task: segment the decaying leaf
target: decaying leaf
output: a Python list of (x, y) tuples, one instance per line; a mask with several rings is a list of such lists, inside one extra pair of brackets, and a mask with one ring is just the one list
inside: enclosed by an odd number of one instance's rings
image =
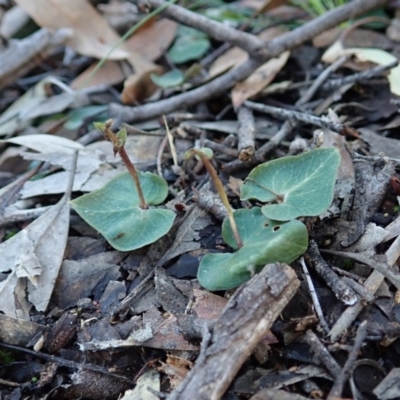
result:
[[(332, 63), (338, 58), (345, 55), (350, 55), (356, 58), (360, 62), (368, 61), (380, 65), (387, 65), (394, 62), (398, 59), (393, 55), (381, 49), (375, 48), (344, 48), (342, 41), (338, 40), (329, 47), (323, 55), (321, 60), (327, 63)], [(387, 78), (390, 84), (390, 89), (393, 94), (400, 95), (400, 67), (399, 65), (391, 69)]]
[(159, 396), (156, 396), (147, 389), (150, 387), (155, 391), (159, 393), (161, 384), (160, 383), (160, 375), (156, 370), (149, 369), (140, 376), (136, 383), (136, 387), (132, 390), (127, 390), (121, 400), (134, 400), (138, 399), (145, 400), (157, 400)]
[[(272, 82), (275, 77), (285, 65), (291, 52), (283, 52), (280, 56), (269, 60), (253, 72), (245, 81), (237, 83), (232, 90), (232, 103), (236, 110), (243, 102), (263, 90), (266, 86)], [(248, 59), (248, 55), (244, 50), (234, 47), (226, 52), (215, 61), (210, 68), (209, 73), (210, 77), (214, 77), (233, 67), (241, 64)], [(281, 35), (287, 31), (281, 27), (269, 28), (261, 32), (257, 37), (266, 42)]]
[[(227, 51), (219, 57), (216, 60), (211, 66), (209, 70), (209, 77), (212, 78), (224, 72), (233, 67), (241, 64), (248, 59), (248, 54), (243, 50), (234, 46), (233, 48)], [(266, 42), (281, 35), (287, 31), (281, 27), (275, 27), (273, 28), (269, 28), (263, 31), (258, 35), (259, 39), (260, 39)]]
[(286, 51), (279, 56), (270, 60), (257, 69), (245, 80), (236, 84), (232, 91), (232, 102), (235, 109), (237, 109), (243, 102), (261, 92), (265, 87), (269, 85), (284, 66), (289, 58), (290, 52)]
[[(78, 143), (68, 139), (51, 135), (39, 134), (11, 138), (0, 142), (16, 144), (27, 147), (41, 153), (22, 153), (24, 159), (48, 162), (53, 165), (61, 166), (64, 170), (50, 175), (38, 180), (26, 182), (21, 192), (23, 199), (39, 195), (63, 193), (71, 166), (73, 151), (79, 150), (76, 172), (72, 191), (78, 191), (89, 192), (100, 188), (113, 178), (126, 171), (120, 159), (115, 157), (112, 152), (112, 146), (106, 141), (98, 142), (85, 147)], [(126, 148), (130, 155), (131, 160), (140, 168), (145, 168), (155, 163), (158, 146), (162, 138), (154, 136), (138, 135), (127, 139)]]
[[(60, 0), (38, 0), (34, 2), (27, 0), (17, 0), (16, 3), (26, 11), (35, 21), (39, 26), (52, 29), (69, 28), (73, 29), (73, 36), (68, 40), (67, 44), (80, 54), (101, 58), (107, 55), (110, 50), (117, 42), (119, 38), (118, 36), (106, 21), (88, 1), (82, 0), (73, 4)], [(120, 48), (116, 48), (108, 57), (110, 59), (124, 59), (129, 56), (128, 52)]]
[(161, 19), (149, 24), (147, 24), (141, 28), (136, 32), (126, 41), (125, 46), (127, 50), (136, 52), (144, 57), (147, 61), (154, 61), (164, 54), (171, 44), (175, 37), (178, 27), (177, 23), (168, 19)]
[(0, 136), (9, 135), (18, 130), (23, 130), (29, 123), (31, 120), (25, 115), (35, 110), (38, 105), (47, 98), (45, 87), (54, 77), (49, 76), (40, 81), (17, 100), (0, 115)]
[(166, 363), (160, 361), (161, 365), (162, 366), (157, 369), (167, 375), (172, 389), (174, 389), (179, 386), (179, 385), (193, 366), (192, 362), (186, 359), (169, 354), (168, 353)]
[[(0, 254), (4, 255), (0, 269), (0, 308), (5, 314), (16, 318), (29, 319), (29, 312), (32, 305), (39, 311), (45, 311), (49, 303), (63, 257), (69, 230), (69, 207), (68, 202), (71, 190), (72, 182), (70, 180), (69, 189), (65, 187), (66, 193), (59, 202), (44, 214), (10, 239), (0, 244)], [(76, 165), (76, 156), (75, 158), (72, 165)], [(72, 177), (76, 168), (72, 168)]]

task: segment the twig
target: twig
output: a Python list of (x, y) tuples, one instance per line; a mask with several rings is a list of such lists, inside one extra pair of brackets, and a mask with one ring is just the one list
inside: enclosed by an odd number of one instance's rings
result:
[(354, 202), (350, 217), (352, 228), (347, 234), (347, 238), (340, 243), (346, 248), (354, 243), (363, 235), (368, 222), (381, 204), (389, 186), (390, 177), (394, 174), (394, 166), (389, 162), (383, 158), (373, 161), (356, 155), (352, 158), (355, 170), (355, 189)]
[(178, 159), (175, 145), (174, 144), (174, 139), (172, 134), (169, 128), (169, 126), (165, 116), (163, 116), (163, 120), (165, 127), (171, 154), (173, 161), (174, 166), (178, 166)]
[[(359, 253), (346, 252), (331, 250), (320, 250), (324, 253), (346, 258), (362, 263), (368, 266), (377, 270), (391, 282), (396, 288), (400, 290), (400, 273), (393, 269), (386, 263), (379, 260), (380, 256), (374, 255), (376, 256), (371, 255), (369, 250)], [(381, 256), (381, 258), (385, 258), (385, 256)]]
[(302, 96), (300, 100), (296, 104), (297, 106), (301, 106), (309, 102), (314, 95), (328, 78), (332, 72), (334, 72), (348, 60), (349, 56), (343, 56), (338, 58), (335, 62), (331, 64), (323, 71)]
[(239, 160), (244, 161), (248, 161), (252, 159), (254, 155), (255, 149), (255, 123), (253, 113), (249, 108), (241, 106), (238, 110), (237, 115), (239, 124), (237, 133), (238, 137), (238, 142)]
[(346, 276), (343, 276), (342, 279), (343, 281), (368, 303), (372, 303), (375, 299), (374, 295), (369, 292), (365, 289), (363, 285)]
[(306, 265), (303, 257), (300, 257), (300, 262), (303, 268), (303, 271), (305, 275), (307, 282), (314, 307), (316, 313), (320, 322), (321, 326), (326, 333), (329, 332), (329, 327), (327, 323), (323, 314), (322, 309), (319, 302), (318, 297), (316, 293), (315, 288)]
[(13, 208), (9, 208), (5, 209), (4, 214), (0, 218), (0, 226), (1, 226), (13, 223), (26, 221), (31, 219), (35, 219), (39, 217), (51, 209), (53, 206), (38, 207), (40, 208), (21, 210)]
[[(226, 42), (241, 48), (251, 54), (256, 54), (265, 43), (259, 39), (254, 35), (235, 29), (191, 11), (177, 5), (171, 5), (161, 13), (171, 19), (193, 28), (195, 28), (207, 34), (213, 38), (222, 42)], [(154, 8), (162, 6), (166, 2), (162, 0), (145, 0), (146, 5), (149, 5)], [(135, 2), (140, 3), (140, 0)]]
[(41, 29), (24, 39), (11, 42), (9, 47), (0, 53), (1, 62), (0, 63), (0, 90), (25, 74), (50, 55), (54, 50), (68, 39), (71, 31), (68, 29), (61, 29), (53, 32), (46, 29)]
[[(228, 172), (232, 172), (237, 169), (243, 167), (250, 167), (264, 161), (267, 155), (273, 151), (293, 130), (296, 126), (296, 121), (293, 119), (287, 119), (283, 124), (278, 132), (266, 143), (257, 150), (254, 157), (250, 163), (245, 164), (240, 160), (236, 160), (226, 164), (222, 167)], [(330, 73), (335, 69), (331, 68), (335, 63), (328, 66), (313, 83), (309, 90), (298, 99), (295, 105), (299, 107), (305, 104), (308, 100), (315, 92), (322, 83), (328, 78)]]
[(203, 143), (204, 147), (207, 147), (213, 150), (213, 151), (217, 151), (230, 157), (234, 158), (238, 157), (238, 152), (237, 150), (220, 143), (218, 143), (208, 139), (204, 139)]
[(393, 68), (398, 65), (399, 61), (397, 60), (385, 65), (380, 65), (364, 71), (360, 72), (341, 78), (331, 80), (325, 83), (321, 88), (323, 91), (327, 91), (336, 89), (347, 84), (354, 83), (365, 79), (369, 79), (373, 77), (381, 75), (384, 72)]
[(42, 162), (33, 169), (27, 172), (21, 176), (13, 182), (6, 186), (2, 188), (0, 196), (0, 224), (3, 220), (3, 214), (6, 208), (13, 202), (14, 202), (18, 194), (25, 182), (32, 178), (42, 167), (44, 163)]
[(320, 341), (314, 332), (310, 330), (308, 330), (305, 335), (303, 340), (309, 345), (311, 349), (314, 353), (328, 370), (332, 376), (336, 378), (341, 373), (341, 368), (339, 365), (326, 348)]
[(161, 142), (157, 152), (156, 163), (157, 172), (159, 176), (163, 177), (162, 168), (162, 158), (163, 154), (168, 142), (168, 138), (166, 134), (165, 136)]
[[(353, 306), (348, 307), (343, 313), (332, 328), (329, 334), (332, 340), (336, 340), (343, 331), (349, 328), (351, 324), (357, 317), (364, 307), (364, 303), (359, 302)], [(364, 284), (365, 289), (369, 291), (372, 294), (374, 294), (382, 283), (385, 277), (378, 271), (374, 270), (372, 274), (367, 279)], [(387, 263), (391, 268), (400, 256), (400, 237), (399, 235), (386, 252)]]
[(353, 290), (346, 285), (330, 267), (327, 263), (322, 257), (319, 251), (317, 244), (314, 240), (310, 240), (310, 244), (305, 257), (309, 264), (313, 266), (315, 270), (333, 291), (338, 299), (347, 305), (351, 305), (355, 304), (359, 300)]
[(200, 87), (184, 93), (162, 100), (152, 103), (135, 107), (123, 106), (115, 103), (111, 103), (108, 110), (110, 115), (115, 117), (116, 121), (133, 122), (157, 117), (163, 114), (168, 114), (176, 110), (189, 107), (205, 101), (221, 93), (225, 92), (238, 82), (245, 79), (257, 68), (263, 63), (270, 59), (278, 56), (283, 52), (298, 46), (317, 35), (351, 18), (353, 18), (374, 8), (384, 5), (389, 0), (354, 0), (352, 2), (329, 11), (323, 15), (296, 29), (272, 40), (265, 45), (260, 54), (260, 60), (256, 60), (251, 58), (243, 64), (216, 78), (210, 82)]
[(22, 385), (19, 383), (15, 383), (17, 382), (10, 381), (0, 378), (0, 385), (8, 386), (13, 387), (18, 387)]
[(244, 104), (247, 107), (253, 110), (265, 113), (281, 119), (292, 119), (301, 122), (317, 126), (321, 128), (326, 128), (338, 133), (343, 134), (356, 133), (353, 129), (345, 125), (346, 124), (335, 123), (329, 120), (305, 113), (297, 111), (285, 109), (257, 103), (250, 101), (245, 101)]
[(344, 384), (348, 379), (350, 375), (358, 355), (360, 349), (366, 336), (367, 330), (367, 321), (363, 321), (358, 328), (356, 337), (353, 348), (351, 351), (345, 364), (339, 375), (337, 376), (335, 381), (328, 396), (328, 400), (334, 400), (340, 398), (342, 393)]
[(219, 220), (224, 220), (228, 215), (227, 211), (224, 205), (218, 195), (204, 187), (197, 193), (197, 194), (194, 198), (197, 202), (200, 208), (212, 214)]
[(48, 362), (51, 362), (65, 367), (74, 369), (76, 370), (83, 369), (99, 373), (118, 379), (126, 381), (130, 383), (134, 383), (133, 381), (123, 376), (111, 373), (106, 369), (102, 367), (95, 365), (78, 363), (73, 361), (64, 359), (59, 357), (38, 352), (21, 347), (7, 344), (0, 342), (0, 347), (1, 347), (15, 351), (22, 352), (30, 355), (34, 357), (42, 359)]
[(248, 282), (237, 289), (225, 307), (221, 315), (203, 337), (203, 341), (200, 354), (194, 367), (188, 374), (180, 386), (170, 395), (169, 400), (182, 400), (186, 399), (207, 400), (213, 400), (220, 399), (245, 361), (287, 304), (298, 288), (299, 282), (293, 270), (287, 264), (269, 264), (258, 274)]

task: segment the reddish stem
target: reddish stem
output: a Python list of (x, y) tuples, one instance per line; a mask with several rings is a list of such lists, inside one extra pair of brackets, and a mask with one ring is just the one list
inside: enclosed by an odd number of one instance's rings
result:
[(230, 204), (222, 183), (215, 169), (210, 161), (204, 153), (196, 149), (191, 149), (190, 151), (197, 155), (200, 158), (212, 179), (220, 197), (227, 211), (230, 223), (235, 240), (239, 248), (243, 247), (243, 243), (239, 233), (235, 219), (234, 220), (233, 210)]
[(123, 146), (117, 151), (120, 155), (122, 160), (127, 168), (134, 181), (138, 194), (140, 202), (140, 208), (144, 209), (148, 209), (149, 207), (144, 198), (144, 197), (137, 172), (134, 166), (130, 160), (124, 148), (124, 146)]
[(108, 140), (113, 144), (114, 155), (118, 152), (120, 156), (125, 165), (134, 181), (137, 191), (140, 203), (140, 208), (144, 209), (148, 209), (149, 207), (145, 200), (142, 190), (139, 178), (136, 170), (133, 164), (130, 160), (128, 155), (125, 150), (123, 142), (112, 132), (110, 128), (112, 124), (113, 120), (109, 120), (105, 122), (103, 132)]

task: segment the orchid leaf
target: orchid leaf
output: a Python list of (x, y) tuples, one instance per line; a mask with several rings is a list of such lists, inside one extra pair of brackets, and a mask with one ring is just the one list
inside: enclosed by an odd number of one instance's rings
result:
[(262, 206), (262, 211), (265, 216), (273, 220), (286, 221), (302, 216), (316, 216), (322, 214), (332, 203), (337, 172), (340, 162), (340, 152), (334, 148), (322, 148), (309, 151), (300, 155), (280, 158), (260, 165), (252, 170), (241, 187), (241, 200), (255, 199), (262, 202), (275, 203)]
[[(297, 220), (286, 222), (279, 222), (270, 220), (263, 215), (259, 206), (251, 209), (242, 209), (234, 212), (234, 216), (242, 240), (244, 245), (234, 253), (214, 254), (206, 254), (201, 261), (198, 272), (198, 278), (201, 285), (209, 290), (226, 290), (236, 287), (250, 279), (254, 273), (259, 272), (267, 263), (281, 262), (290, 263), (302, 254), (308, 248), (308, 234), (305, 225)], [(237, 245), (228, 219), (225, 219), (222, 226), (222, 235), (225, 241), (236, 250)]]
[[(72, 208), (91, 226), (101, 233), (114, 248), (121, 251), (130, 251), (144, 246), (154, 242), (167, 233), (172, 226), (176, 214), (169, 210), (158, 208), (143, 209), (139, 207), (140, 202), (134, 182), (129, 173), (124, 173), (111, 180), (104, 187), (71, 201)], [(159, 176), (148, 172), (144, 173), (137, 171), (146, 203), (150, 205), (157, 205), (164, 201), (168, 193), (167, 183)]]

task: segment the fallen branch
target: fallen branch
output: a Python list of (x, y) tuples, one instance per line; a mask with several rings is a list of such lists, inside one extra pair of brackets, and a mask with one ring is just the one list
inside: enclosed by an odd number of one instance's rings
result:
[(278, 56), (283, 52), (294, 48), (311, 39), (317, 35), (329, 29), (334, 27), (347, 20), (355, 17), (379, 6), (386, 4), (389, 0), (355, 0), (346, 5), (336, 8), (292, 31), (276, 38), (267, 43), (264, 47), (260, 49), (256, 59), (251, 58), (241, 65), (233, 69), (198, 88), (175, 96), (152, 103), (134, 107), (121, 105), (116, 103), (110, 103), (108, 111), (110, 116), (120, 123), (123, 121), (130, 123), (157, 117), (163, 114), (168, 114), (177, 110), (193, 106), (197, 104), (227, 91), (238, 82), (245, 79), (257, 68), (263, 63), (273, 58)]
[[(211, 37), (222, 42), (226, 42), (243, 49), (250, 54), (256, 54), (265, 44), (265, 43), (253, 35), (231, 27), (225, 24), (215, 21), (177, 5), (170, 4), (161, 14), (167, 17), (182, 24), (202, 31)], [(154, 9), (163, 6), (166, 2), (162, 0), (145, 0), (146, 7), (148, 4)], [(135, 2), (140, 6), (143, 1), (139, 0)]]
[(229, 386), (242, 365), (282, 311), (295, 293), (299, 286), (299, 282), (294, 271), (288, 266), (284, 264), (272, 264), (267, 266), (258, 274), (236, 291), (215, 323), (203, 336), (202, 349), (195, 366), (183, 382), (167, 399), (172, 400), (187, 399), (208, 400), (220, 399)]

